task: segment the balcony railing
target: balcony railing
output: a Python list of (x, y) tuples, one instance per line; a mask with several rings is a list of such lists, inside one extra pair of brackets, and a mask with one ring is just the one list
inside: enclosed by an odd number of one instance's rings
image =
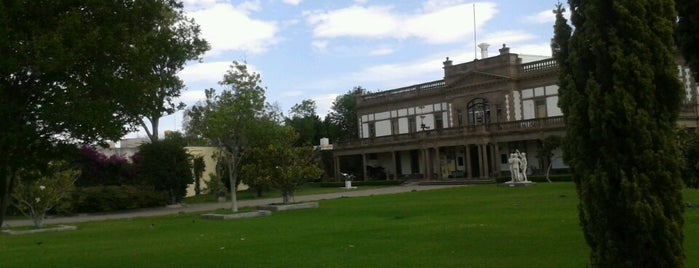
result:
[(488, 124), (463, 126), (410, 133), (369, 138), (355, 140), (351, 141), (337, 142), (334, 146), (335, 149), (344, 149), (383, 144), (411, 141), (424, 138), (439, 139), (460, 137), (472, 135), (492, 135), (507, 134), (508, 132), (527, 131), (534, 131), (560, 128), (564, 126), (563, 116), (506, 122), (492, 123)]
[(432, 91), (432, 90), (444, 88), (445, 84), (444, 80), (439, 80), (431, 82), (404, 87), (390, 90), (364, 95), (361, 97), (363, 101), (386, 98), (398, 95), (409, 94), (419, 94), (423, 92)]
[(530, 72), (550, 69), (557, 68), (557, 63), (555, 59), (543, 59), (545, 60), (541, 60), (528, 63), (524, 64), (521, 65), (521, 71), (524, 72)]

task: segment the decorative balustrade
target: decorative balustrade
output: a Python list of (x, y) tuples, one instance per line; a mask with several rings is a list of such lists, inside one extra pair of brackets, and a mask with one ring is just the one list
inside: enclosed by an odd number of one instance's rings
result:
[(361, 97), (363, 101), (378, 99), (387, 98), (392, 96), (401, 95), (412, 93), (417, 94), (428, 91), (444, 88), (445, 84), (444, 80), (438, 80), (431, 82), (404, 87), (396, 89), (390, 90), (364, 95)]
[(557, 63), (555, 59), (545, 59), (543, 60), (535, 61), (530, 63), (522, 64), (521, 67), (522, 72), (531, 72), (535, 71), (546, 70), (554, 68), (557, 68)]

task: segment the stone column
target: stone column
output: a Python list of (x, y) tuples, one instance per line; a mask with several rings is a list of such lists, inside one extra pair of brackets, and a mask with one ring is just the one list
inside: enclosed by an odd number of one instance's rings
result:
[(501, 166), (500, 155), (499, 146), (496, 142), (493, 146), (494, 146), (494, 150), (495, 168), (495, 174), (498, 178), (500, 175)]
[(361, 166), (363, 174), (363, 177), (365, 181), (368, 180), (368, 175), (366, 167), (366, 154), (364, 153), (362, 153), (362, 166)]
[(423, 155), (423, 166), (424, 164), (423, 173), (423, 178), (426, 179), (430, 179), (430, 171), (431, 173), (430, 167), (430, 163), (429, 165), (430, 160), (429, 153), (429, 149), (422, 149), (421, 151)]
[(482, 178), (484, 173), (484, 168), (483, 147), (481, 144), (477, 144), (477, 154), (478, 160), (479, 174), (479, 178)]
[(334, 172), (334, 176), (335, 180), (339, 181), (344, 179), (340, 173), (340, 165), (339, 156), (333, 156), (333, 161), (334, 165), (333, 166)]
[[(437, 179), (442, 179), (441, 159), (440, 156), (439, 147), (435, 147), (435, 157), (436, 161), (435, 169), (437, 172)], [(434, 163), (435, 161), (431, 161)]]
[(484, 147), (483, 148), (483, 173), (481, 176), (482, 178), (486, 178), (490, 177), (490, 157), (488, 157), (488, 144), (484, 144), (480, 146)]
[(472, 170), (470, 152), (470, 145), (466, 144), (468, 145), (463, 146), (465, 147), (465, 156), (466, 164), (467, 178), (469, 179), (473, 178), (473, 174)]
[(396, 155), (396, 151), (391, 151), (392, 157), (392, 168), (394, 171), (394, 175), (393, 179), (395, 180), (398, 179), (399, 174), (400, 172), (397, 168)]

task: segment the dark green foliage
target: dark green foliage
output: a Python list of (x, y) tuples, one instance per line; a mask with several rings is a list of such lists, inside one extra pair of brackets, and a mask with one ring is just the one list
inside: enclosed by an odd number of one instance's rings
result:
[(343, 95), (337, 97), (333, 103), (331, 112), (326, 116), (324, 124), (327, 133), (326, 133), (331, 142), (344, 141), (350, 140), (358, 138), (358, 130), (356, 108), (356, 100), (357, 96), (361, 95), (366, 91), (361, 87), (356, 87)]
[(291, 109), (290, 113), (290, 117), (286, 118), (285, 125), (290, 126), (298, 133), (298, 138), (294, 143), (295, 146), (305, 146), (318, 145), (322, 134), (322, 123), (319, 116), (316, 113), (316, 105), (314, 100), (307, 99), (298, 104), (294, 105)]
[(124, 186), (111, 186), (79, 187), (74, 192), (71, 207), (65, 210), (74, 214), (83, 213), (108, 212), (143, 208), (160, 207), (165, 206), (168, 202), (168, 196), (164, 192), (156, 191), (151, 187), (122, 185)]
[(693, 0), (675, 0), (679, 18), (676, 33), (676, 37), (678, 45), (685, 59), (693, 72), (693, 76), (696, 80), (699, 76), (699, 11), (699, 1)]
[[(570, 0), (571, 20), (575, 30), (570, 37), (569, 46), (562, 46), (558, 59), (560, 67), (560, 105), (564, 115), (567, 133), (564, 142), (565, 157), (571, 168), (580, 199), (579, 216), (585, 238), (590, 248), (590, 266), (595, 267), (681, 267), (684, 261), (682, 228), (683, 222), (682, 184), (680, 178), (680, 156), (676, 141), (675, 128), (683, 93), (677, 75), (677, 66), (673, 58), (673, 34), (676, 15), (672, 0), (656, 1), (636, 0), (632, 1)], [(568, 37), (563, 27), (556, 27), (556, 40), (559, 45)]]
[(186, 194), (187, 185), (193, 182), (193, 178), (191, 170), (191, 164), (189, 160), (189, 155), (182, 145), (178, 140), (172, 139), (166, 139), (161, 141), (141, 145), (137, 154), (134, 158), (138, 173), (139, 182), (152, 187), (158, 191), (163, 191), (167, 193), (172, 204), (179, 203)]
[(699, 130), (695, 129), (692, 130), (688, 129), (681, 129), (679, 132), (679, 140), (682, 151), (684, 161), (682, 171), (682, 177), (686, 187), (695, 188), (699, 188)]
[(195, 195), (199, 195), (201, 192), (201, 180), (206, 167), (204, 159), (202, 156), (198, 156), (193, 158), (192, 163), (193, 172), (194, 184)]
[(18, 169), (31, 169), (46, 162), (58, 144), (80, 141), (88, 143), (108, 139), (115, 140), (121, 137), (139, 120), (139, 100), (145, 94), (143, 74), (150, 73), (152, 66), (143, 63), (139, 53), (152, 48), (145, 40), (165, 18), (166, 12), (161, 11), (178, 5), (173, 1), (166, 0), (64, 1), (39, 1), (0, 1), (0, 120), (3, 124), (3, 130), (0, 134), (0, 218), (1, 225)]

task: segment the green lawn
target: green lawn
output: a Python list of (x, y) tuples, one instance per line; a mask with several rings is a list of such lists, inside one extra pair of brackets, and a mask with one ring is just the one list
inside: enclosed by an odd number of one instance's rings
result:
[[(200, 220), (197, 215), (188, 214), (154, 218), (98, 222), (78, 224), (78, 231), (9, 237), (0, 237), (0, 252), (2, 267), (234, 267), (582, 267), (586, 266), (587, 250), (578, 226), (576, 208), (577, 200), (572, 183), (540, 183), (532, 188), (505, 188), (488, 185), (401, 194), (321, 201), (319, 209), (281, 212), (268, 217), (229, 221)], [(687, 209), (685, 227), (687, 267), (699, 267), (699, 208)], [(685, 193), (686, 201), (699, 204), (697, 190)]]

